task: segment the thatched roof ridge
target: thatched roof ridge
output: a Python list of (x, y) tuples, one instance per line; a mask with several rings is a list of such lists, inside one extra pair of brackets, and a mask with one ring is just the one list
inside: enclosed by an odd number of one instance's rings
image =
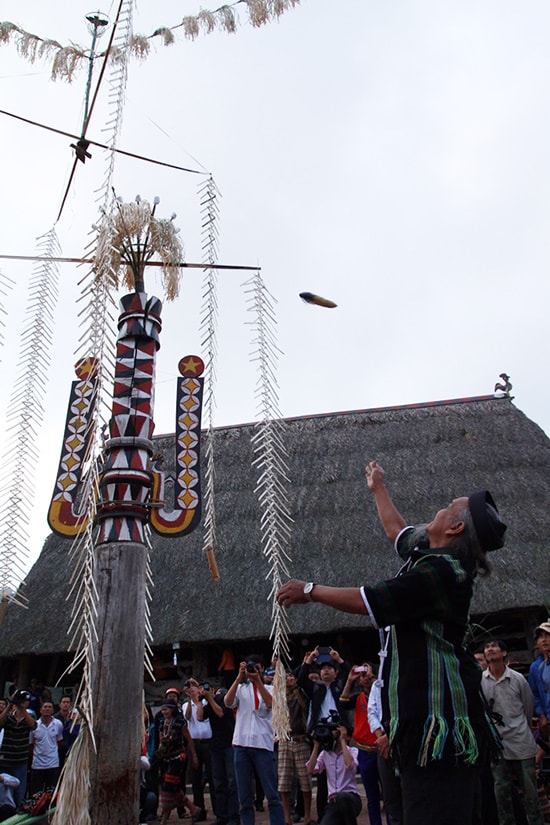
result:
[[(484, 397), (453, 402), (289, 419), (284, 421), (291, 483), (289, 494), (293, 527), (290, 570), (294, 576), (330, 584), (353, 585), (391, 577), (399, 564), (379, 525), (373, 500), (364, 481), (364, 464), (375, 456), (386, 469), (388, 486), (399, 509), (410, 523), (425, 521), (453, 498), (487, 486), (492, 492), (509, 527), (506, 548), (493, 555), (493, 576), (480, 583), (472, 606), (475, 614), (549, 603), (550, 562), (547, 547), (550, 501), (550, 441), (541, 429), (516, 408), (509, 398)], [(202, 549), (202, 528), (179, 540), (153, 536), (152, 566), (155, 585), (150, 613), (155, 645), (269, 637), (271, 624), (266, 563), (261, 552), (258, 505), (253, 491), (257, 474), (251, 467), (253, 455), (250, 440), (256, 424), (215, 429), (217, 542), (215, 549), (222, 580), (217, 585), (211, 579)], [(28, 612), (9, 606), (0, 635), (0, 656), (66, 650), (70, 607), (65, 601), (68, 590), (68, 542), (51, 535), (27, 579)], [(308, 634), (363, 627), (369, 622), (362, 617), (340, 614), (318, 605), (292, 610), (292, 632)], [(173, 435), (155, 438), (155, 452), (165, 454), (164, 470), (174, 469), (175, 453)]]

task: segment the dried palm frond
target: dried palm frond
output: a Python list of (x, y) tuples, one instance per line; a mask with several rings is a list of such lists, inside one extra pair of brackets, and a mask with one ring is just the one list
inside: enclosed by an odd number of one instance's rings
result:
[(217, 12), (220, 22), (221, 27), (228, 33), (235, 33), (237, 26), (237, 21), (235, 13), (232, 7), (228, 6), (222, 6)]
[[(247, 7), (250, 25), (260, 27), (280, 17), (284, 12), (298, 4), (301, 0), (236, 0), (230, 4), (225, 4), (214, 10), (201, 9), (197, 15), (189, 15), (183, 18), (180, 23), (172, 26), (159, 26), (149, 35), (135, 35), (132, 51), (139, 59), (145, 59), (150, 51), (148, 41), (155, 37), (161, 37), (165, 46), (173, 44), (175, 40), (173, 30), (183, 28), (185, 37), (194, 41), (202, 29), (207, 35), (218, 29), (231, 33), (236, 33), (238, 21), (236, 7), (243, 4)], [(64, 46), (50, 38), (43, 38), (28, 32), (8, 21), (0, 22), (0, 44), (14, 40), (21, 56), (33, 63), (38, 58), (44, 58), (54, 51), (51, 78), (55, 81), (61, 79), (71, 83), (76, 69), (87, 63), (89, 52), (84, 48), (75, 44)], [(115, 62), (126, 60), (126, 55), (116, 46), (110, 50), (110, 59)], [(101, 53), (95, 56), (103, 59), (107, 54)]]
[(82, 61), (87, 60), (87, 56), (86, 52), (74, 46), (68, 46), (57, 51), (54, 58), (52, 66), (52, 80), (62, 79), (70, 83), (72, 80), (77, 67)]
[(132, 53), (140, 59), (145, 59), (149, 53), (150, 49), (150, 45), (149, 38), (142, 35), (134, 35), (132, 39), (131, 46)]
[(259, 27), (265, 24), (269, 21), (269, 12), (265, 0), (248, 0), (247, 4), (250, 21), (253, 27)]
[(159, 258), (162, 263), (163, 284), (167, 300), (172, 301), (179, 294), (180, 271), (179, 265), (183, 260), (183, 248), (178, 236), (179, 231), (173, 223), (174, 215), (168, 220), (155, 218), (155, 211), (159, 200), (155, 199), (153, 206), (138, 196), (134, 202), (128, 203), (115, 202), (114, 206), (101, 223), (98, 242), (106, 252), (106, 259), (103, 263), (103, 273), (97, 270), (97, 276), (101, 278), (105, 271), (109, 272), (115, 284), (123, 283), (130, 289), (140, 292), (145, 291), (144, 280), (145, 265), (154, 258)]
[(216, 19), (214, 13), (206, 10), (202, 10), (198, 13), (197, 17), (202, 27), (208, 35), (216, 29)]
[(9, 43), (11, 38), (14, 33), (20, 31), (18, 27), (14, 24), (8, 21), (0, 22), (0, 43)]
[(187, 16), (182, 19), (181, 24), (184, 30), (185, 36), (192, 40), (196, 39), (199, 34), (199, 19), (195, 16)]
[(83, 717), (80, 730), (64, 764), (58, 784), (58, 790), (56, 800), (56, 807), (50, 825), (90, 825), (89, 806), (90, 784), (90, 749), (93, 745), (91, 739), (89, 721)]
[(17, 40), (17, 48), (21, 56), (27, 59), (32, 63), (35, 62), (38, 48), (40, 40), (37, 36), (27, 32), (20, 31)]

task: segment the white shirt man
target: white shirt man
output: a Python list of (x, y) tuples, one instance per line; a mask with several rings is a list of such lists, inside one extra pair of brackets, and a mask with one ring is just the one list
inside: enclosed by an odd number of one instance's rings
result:
[(31, 766), (31, 773), (30, 790), (31, 794), (39, 791), (46, 787), (55, 786), (59, 775), (59, 744), (63, 739), (63, 725), (61, 721), (53, 717), (54, 708), (52, 702), (44, 702), (40, 711), (40, 718), (35, 729), (31, 732), (30, 741), (33, 746), (33, 754)]
[(516, 774), (523, 791), (525, 808), (529, 825), (543, 825), (544, 821), (539, 805), (535, 774), (536, 745), (531, 728), (531, 722), (534, 710), (534, 696), (525, 678), (505, 664), (508, 655), (505, 644), (499, 640), (486, 642), (484, 650), (487, 666), (482, 678), (482, 689), (504, 744), (503, 758), (492, 766), (499, 821), (500, 825), (515, 825), (511, 793), (512, 773)]
[(253, 780), (254, 770), (259, 775), (268, 804), (270, 825), (285, 825), (284, 813), (277, 789), (277, 772), (275, 760), (272, 720), (272, 687), (264, 684), (262, 678), (263, 666), (257, 659), (250, 657), (248, 662), (241, 661), (237, 677), (224, 698), (224, 704), (231, 709), (236, 709), (236, 719), (233, 739), (234, 765), (240, 808), (241, 825), (254, 825), (255, 819)]

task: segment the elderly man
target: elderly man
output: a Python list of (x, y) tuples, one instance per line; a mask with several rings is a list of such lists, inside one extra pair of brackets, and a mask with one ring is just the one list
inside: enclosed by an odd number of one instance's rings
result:
[(421, 529), (409, 527), (394, 505), (385, 486), (383, 469), (373, 460), (366, 469), (367, 483), (374, 496), (381, 522), (405, 563), (396, 578), (372, 586), (337, 588), (292, 579), (280, 588), (277, 599), (285, 608), (298, 603), (319, 602), (343, 611), (368, 615), (376, 628), (391, 626), (382, 690), (383, 720), (393, 755), (400, 769), (405, 825), (424, 825), (428, 822), (462, 825), (471, 822), (480, 750), (492, 743), (492, 730), (487, 724), (480, 693), (480, 671), (472, 655), (465, 649), (464, 639), (476, 573), (489, 571), (486, 553), (502, 547), (505, 528), (493, 500), (487, 490), (454, 500)]

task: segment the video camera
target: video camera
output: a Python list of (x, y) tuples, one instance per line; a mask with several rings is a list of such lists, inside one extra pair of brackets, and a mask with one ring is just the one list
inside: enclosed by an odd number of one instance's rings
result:
[(333, 750), (336, 740), (335, 734), (342, 723), (339, 714), (334, 710), (329, 710), (329, 717), (322, 717), (315, 726), (312, 732), (312, 736), (315, 741), (319, 742), (322, 750)]
[(32, 697), (29, 691), (19, 689), (15, 692), (11, 698), (11, 702), (15, 705), (21, 705), (26, 702), (30, 702)]

